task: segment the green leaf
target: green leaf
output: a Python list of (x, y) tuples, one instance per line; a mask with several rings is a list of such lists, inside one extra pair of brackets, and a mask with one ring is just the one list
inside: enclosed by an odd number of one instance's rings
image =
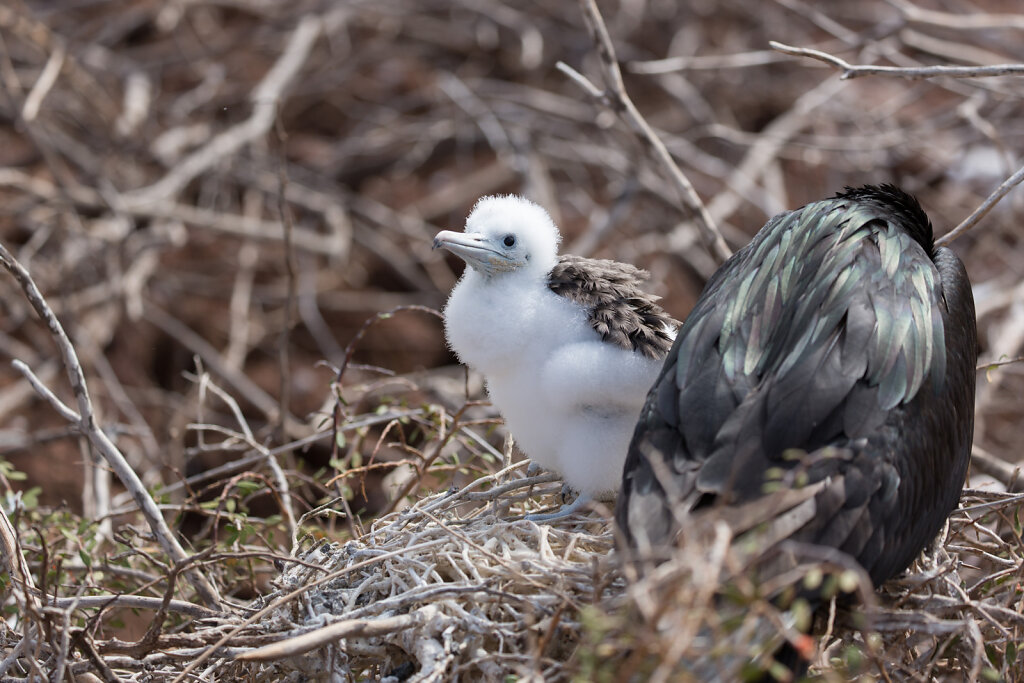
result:
[(790, 609), (793, 617), (796, 629), (802, 632), (808, 631), (811, 625), (813, 613), (807, 600), (803, 598), (797, 598), (793, 603)]
[(846, 570), (839, 575), (839, 588), (845, 593), (852, 593), (857, 590), (860, 582), (858, 575), (854, 570)]
[(21, 497), (22, 504), (26, 510), (34, 510), (38, 508), (39, 504), (39, 497), (42, 492), (42, 488), (37, 486), (22, 492)]
[(248, 480), (244, 480), (237, 482), (237, 487), (240, 493), (244, 495), (251, 494), (263, 488), (263, 484), (260, 482)]
[(810, 590), (815, 590), (821, 586), (824, 574), (820, 568), (816, 567), (810, 570), (804, 577), (803, 582), (805, 587)]
[(849, 645), (844, 651), (844, 656), (850, 669), (857, 670), (863, 666), (864, 662), (864, 656), (860, 647), (856, 645)]

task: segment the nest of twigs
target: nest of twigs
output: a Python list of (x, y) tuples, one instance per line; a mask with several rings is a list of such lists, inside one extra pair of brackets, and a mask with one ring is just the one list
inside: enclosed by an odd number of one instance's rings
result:
[[(266, 656), (274, 660), (266, 670), (279, 677), (296, 671), (325, 672), (355, 680), (386, 678), (421, 680), (501, 680), (508, 675), (542, 674), (546, 679), (562, 677), (582, 634), (581, 606), (600, 603), (606, 591), (617, 595), (624, 589), (621, 577), (608, 571), (607, 560), (614, 543), (606, 519), (582, 516), (560, 525), (537, 524), (522, 517), (540, 501), (554, 502), (560, 497), (550, 475), (522, 478), (508, 468), (459, 490), (428, 496), (412, 506), (375, 522), (363, 537), (343, 543), (319, 542), (301, 552), (275, 582), (279, 590), (265, 599), (267, 617), (256, 628), (273, 628), (286, 637), (314, 627), (314, 635), (279, 642), (262, 655), (253, 652), (245, 658)], [(549, 492), (525, 502), (522, 495), (540, 488)], [(280, 658), (294, 648), (295, 656)], [(321, 642), (303, 654), (315, 640)]]
[[(672, 558), (639, 580), (614, 552), (613, 529), (605, 507), (558, 522), (537, 524), (522, 517), (561, 500), (552, 476), (523, 477), (515, 465), (459, 489), (435, 494), (375, 522), (363, 537), (340, 544), (321, 539), (299, 552), (274, 581), (277, 590), (248, 606), (247, 626), (233, 630), (232, 639), (261, 638), (274, 643), (258, 649), (233, 649), (217, 668), (223, 675), (280, 680), (506, 680), (510, 676), (548, 680), (731, 680), (756, 671), (773, 671), (783, 681), (788, 676), (769, 656), (786, 638), (816, 663), (813, 670), (834, 681), (861, 674), (891, 680), (1013, 680), (1019, 670), (1017, 646), (1023, 625), (1019, 515), (1024, 496), (969, 490), (938, 541), (907, 571), (876, 596), (848, 558), (823, 553), (801, 564), (797, 584), (813, 581), (831, 601), (818, 615), (814, 639), (797, 631), (799, 608), (782, 611), (766, 595), (772, 592), (735, 569), (739, 552), (723, 526), (707, 544), (682, 547)], [(209, 626), (210, 635), (223, 635), (223, 626)]]

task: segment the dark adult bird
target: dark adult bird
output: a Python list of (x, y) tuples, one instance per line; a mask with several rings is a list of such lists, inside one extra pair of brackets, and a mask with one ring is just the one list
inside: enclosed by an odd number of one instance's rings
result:
[(632, 548), (649, 553), (674, 543), (678, 532), (697, 511), (715, 506), (732, 508), (763, 499), (780, 488), (809, 493), (801, 508), (791, 510), (789, 539), (837, 548), (857, 560), (877, 585), (905, 569), (936, 534), (957, 503), (966, 474), (973, 433), (977, 338), (974, 302), (965, 269), (956, 254), (934, 244), (932, 226), (916, 200), (890, 184), (853, 189), (772, 218), (750, 242), (714, 274), (683, 326), (647, 399), (629, 448), (615, 518)]
[(546, 212), (537, 205), (517, 196), (483, 197), (469, 214), (464, 232), (442, 231), (434, 239), (434, 247), (447, 249), (468, 263), (445, 308), (446, 339), (461, 360), (485, 375), (488, 393), (525, 453), (536, 465), (559, 472), (569, 487), (581, 493), (576, 502), (553, 515), (532, 515), (537, 522), (565, 516), (591, 498), (612, 495), (617, 491), (630, 438), (646, 395), (672, 342), (676, 324), (641, 287), (648, 273), (628, 264), (558, 254), (560, 233)]

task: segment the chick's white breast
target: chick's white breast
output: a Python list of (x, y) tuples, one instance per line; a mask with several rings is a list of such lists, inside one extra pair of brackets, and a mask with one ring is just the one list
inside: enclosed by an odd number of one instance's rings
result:
[(583, 342), (601, 343), (590, 325), (582, 308), (550, 291), (547, 287), (516, 288), (514, 283), (483, 283), (471, 274), (459, 283), (453, 291), (445, 311), (446, 334), (449, 344), (461, 360), (484, 375), (492, 402), (502, 415), (521, 450), (542, 467), (559, 470), (558, 453), (565, 427), (566, 413), (572, 406), (557, 403), (544, 389), (544, 373), (550, 371), (549, 361), (560, 349)]
[(471, 272), (456, 285), (445, 309), (445, 326), (448, 343), (460, 360), (489, 377), (512, 372), (528, 372), (531, 367), (538, 370), (555, 349), (565, 344), (598, 338), (587, 322), (585, 313), (579, 306), (553, 293), (545, 287), (517, 287), (515, 282), (494, 284), (483, 282)]

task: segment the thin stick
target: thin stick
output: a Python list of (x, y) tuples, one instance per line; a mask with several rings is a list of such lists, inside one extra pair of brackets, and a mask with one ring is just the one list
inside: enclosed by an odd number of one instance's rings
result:
[(991, 194), (987, 197), (983, 203), (953, 230), (936, 241), (937, 246), (947, 245), (975, 226), (1009, 191), (1024, 180), (1024, 166), (1007, 179)]
[(1024, 75), (1024, 64), (1003, 64), (983, 66), (956, 66), (940, 65), (920, 67), (900, 67), (877, 65), (854, 65), (838, 57), (822, 51), (788, 45), (771, 40), (768, 44), (777, 51), (793, 56), (806, 57), (827, 63), (843, 71), (840, 78), (844, 80), (873, 75), (891, 76), (910, 79), (923, 79), (937, 77), (966, 78), (977, 78), (1013, 75)]
[(1008, 462), (984, 450), (977, 446), (973, 446), (971, 456), (971, 466), (979, 472), (995, 478), (1007, 487), (1007, 491), (1017, 493), (1024, 492), (1024, 474), (1020, 465)]
[[(80, 609), (122, 607), (132, 609), (158, 610), (164, 603), (163, 597), (157, 597), (123, 594), (106, 594), (98, 595), (79, 596), (72, 598), (55, 598), (49, 595), (46, 599), (48, 605), (62, 609), (66, 609), (73, 606)], [(198, 618), (214, 619), (220, 617), (222, 613), (182, 600), (169, 600), (166, 605), (166, 610)]]
[[(172, 533), (155, 502), (123, 455), (97, 424), (85, 379), (77, 354), (63, 328), (27, 271), (4, 246), (0, 243), (0, 262), (17, 280), (27, 299), (49, 330), (57, 345), (78, 405), (77, 427), (89, 440), (93, 447), (109, 464), (122, 483), (131, 493), (164, 551), (176, 562), (187, 560), (188, 556)], [(208, 606), (216, 608), (220, 605), (220, 597), (217, 590), (197, 568), (186, 571), (186, 576)], [(59, 411), (65, 419), (71, 418), (74, 412), (69, 409)], [(42, 395), (53, 404), (47, 395), (52, 391)], [(34, 386), (40, 387), (41, 383), (35, 382)]]
[(659, 59), (627, 63), (627, 69), (630, 73), (650, 75), (673, 73), (682, 71), (736, 69), (767, 65), (781, 61), (784, 57), (770, 50), (759, 50), (750, 52), (721, 55), (699, 56), (678, 56)]
[(603, 77), (607, 87), (603, 92), (581, 74), (562, 62), (556, 66), (595, 98), (608, 106), (638, 133), (668, 173), (679, 193), (684, 211), (696, 224), (707, 249), (719, 265), (731, 256), (731, 251), (725, 242), (712, 217), (697, 194), (692, 184), (676, 163), (668, 149), (640, 113), (626, 92), (622, 75), (607, 28), (594, 0), (580, 0), (585, 22), (598, 51), (603, 68)]
[(70, 422), (77, 423), (81, 421), (80, 415), (60, 400), (36, 375), (27, 364), (18, 359), (12, 360), (12, 366), (22, 374), (39, 396), (48, 402), (51, 406), (61, 417)]
[[(280, 404), (247, 376), (230, 367), (225, 361), (219, 350), (179, 320), (160, 309), (151, 301), (147, 301), (144, 313), (144, 318), (197, 355), (220, 377), (246, 400), (263, 412), (268, 422), (277, 423), (280, 418)], [(293, 416), (285, 415), (287, 434), (293, 438), (300, 438), (308, 435), (309, 430)]]
[(279, 338), (279, 367), (280, 377), (279, 394), (280, 410), (277, 428), (281, 439), (286, 438), (286, 416), (290, 414), (290, 399), (291, 379), (289, 353), (290, 336), (294, 325), (297, 292), (296, 275), (297, 267), (293, 239), (293, 222), (286, 200), (288, 181), (287, 168), (285, 164), (287, 135), (278, 117), (276, 126), (278, 139), (282, 147), (279, 174), (280, 190), (278, 194), (278, 209), (283, 231), (284, 259), (287, 285), (283, 326)]
[(33, 121), (37, 116), (43, 101), (55, 84), (66, 56), (66, 49), (62, 41), (55, 41), (54, 49), (43, 71), (26, 98), (22, 111), (22, 116), (27, 123)]
[[(273, 473), (280, 496), (280, 501), (283, 515), (290, 535), (295, 536), (297, 526), (290, 488), (287, 478), (280, 464), (274, 454), (256, 440), (249, 426), (245, 420), (241, 410), (234, 398), (210, 380), (208, 374), (204, 373), (200, 378), (201, 396), (208, 390), (219, 398), (229, 407), (241, 428), (243, 433), (226, 430), (222, 432), (230, 437), (235, 438), (247, 444), (254, 450), (263, 455), (265, 462)], [(208, 429), (217, 429), (212, 425), (200, 425), (190, 424), (187, 428), (201, 431)]]
[(272, 661), (289, 657), (294, 657), (343, 638), (371, 638), (391, 634), (397, 631), (424, 626), (428, 616), (436, 618), (440, 616), (435, 607), (428, 605), (412, 612), (391, 617), (365, 619), (352, 619), (334, 622), (326, 626), (236, 655), (235, 659), (241, 661)]
[(1024, 29), (1024, 15), (1008, 13), (950, 13), (920, 8), (904, 0), (887, 0), (895, 7), (911, 22), (951, 28), (960, 31), (978, 29), (1011, 29), (1020, 30)]
[[(955, 78), (975, 78), (1011, 75), (1024, 75), (1024, 64), (1006, 64), (983, 66), (948, 66), (942, 65), (923, 67), (899, 67), (868, 65), (854, 65), (836, 56), (817, 50), (792, 46), (770, 40), (770, 46), (777, 51), (794, 56), (808, 57), (831, 65), (842, 70), (841, 80), (874, 75), (894, 76), (911, 79), (922, 79), (943, 76)], [(937, 246), (947, 245), (971, 229), (1014, 187), (1024, 181), (1024, 166), (1007, 179), (973, 212), (953, 230), (936, 241)]]

